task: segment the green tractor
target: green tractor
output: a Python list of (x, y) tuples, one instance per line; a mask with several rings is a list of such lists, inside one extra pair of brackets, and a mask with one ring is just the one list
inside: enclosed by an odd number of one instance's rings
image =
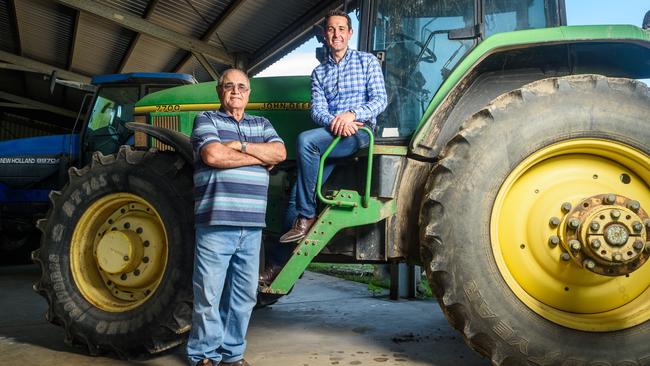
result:
[[(384, 263), (405, 262), (423, 266), (444, 314), (472, 349), (489, 358), (493, 365), (650, 365), (650, 249), (650, 89), (636, 79), (650, 77), (650, 32), (633, 26), (566, 26), (563, 0), (424, 0), (420, 1), (370, 0), (358, 2), (359, 48), (376, 53), (384, 70), (389, 103), (375, 131), (363, 130), (375, 138), (368, 150), (338, 162), (330, 180), (317, 183), (321, 209), (316, 225), (304, 239), (293, 245), (291, 257), (270, 285), (260, 287), (260, 303), (265, 304), (287, 294), (310, 262)], [(93, 354), (110, 350), (126, 356), (142, 351), (159, 352), (181, 343), (190, 327), (193, 237), (192, 154), (188, 138), (194, 117), (201, 110), (218, 108), (214, 82), (173, 88), (149, 95), (136, 104), (135, 146), (123, 146), (116, 155), (94, 154), (89, 166), (70, 170), (70, 183), (60, 192), (51, 195), (52, 209), (39, 226), (44, 232), (41, 249), (33, 255), (44, 273), (34, 288), (49, 300), (48, 320), (64, 327), (67, 341), (84, 345)], [(273, 255), (295, 173), (295, 140), (298, 132), (315, 127), (309, 116), (309, 77), (253, 78), (249, 112), (269, 118), (288, 147), (288, 160), (272, 169), (264, 255)]]

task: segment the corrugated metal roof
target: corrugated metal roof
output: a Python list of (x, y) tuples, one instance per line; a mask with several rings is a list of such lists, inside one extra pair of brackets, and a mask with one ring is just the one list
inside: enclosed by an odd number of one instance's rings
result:
[(129, 30), (121, 27), (117, 24), (91, 14), (79, 13), (78, 29), (75, 41), (73, 60), (71, 70), (80, 73), (88, 75), (96, 75), (116, 72), (116, 66), (120, 64), (126, 53), (132, 40), (136, 34)]
[(175, 65), (179, 63), (184, 53), (177, 48), (157, 39), (145, 35), (141, 35), (138, 41), (137, 47), (133, 52), (122, 72), (145, 72), (170, 71)]
[(143, 16), (149, 5), (150, 0), (103, 0), (103, 3), (112, 7), (116, 9), (124, 11), (137, 16)]
[[(262, 1), (249, 1), (244, 3), (239, 10), (225, 21), (218, 34), (230, 51), (253, 53), (294, 22), (313, 7), (319, 4), (319, 0), (287, 0), (283, 1), (266, 0)], [(216, 45), (220, 44), (216, 36), (210, 39), (210, 43)]]
[[(282, 37), (292, 27), (312, 28), (305, 17), (309, 13), (311, 22), (315, 11), (319, 15), (328, 4), (340, 4), (342, 0), (129, 0), (88, 0), (81, 2), (70, 0), (0, 0), (0, 50), (17, 56), (33, 69), (35, 60), (39, 62), (36, 68), (43, 74), (49, 74), (55, 68), (78, 74), (80, 79), (99, 74), (123, 72), (188, 72), (201, 81), (209, 80), (210, 76), (189, 50), (199, 44), (207, 44), (228, 55), (224, 59), (236, 59), (259, 56), (260, 50), (271, 51), (271, 58), (263, 60), (267, 64), (287, 53), (292, 48), (276, 48), (284, 45)], [(37, 101), (47, 102), (77, 110), (82, 92), (58, 86), (52, 96), (49, 91), (49, 81), (42, 75), (9, 69), (0, 69), (0, 91), (10, 92)], [(169, 43), (161, 40), (161, 35), (155, 33), (161, 28), (166, 32), (173, 32), (179, 35)], [(73, 123), (68, 117), (53, 115), (48, 121), (61, 125)], [(230, 66), (206, 56), (217, 72)], [(11, 108), (11, 113), (33, 114), (40, 118), (44, 113)], [(124, 18), (116, 14), (97, 13), (101, 7), (124, 14)], [(130, 18), (135, 23), (125, 24), (115, 19)], [(21, 62), (0, 58), (0, 62), (14, 62), (19, 70)], [(189, 38), (186, 43), (180, 41)]]
[(14, 0), (23, 56), (44, 62), (62, 68), (67, 68), (68, 59), (74, 23), (75, 13), (73, 9), (45, 0)]

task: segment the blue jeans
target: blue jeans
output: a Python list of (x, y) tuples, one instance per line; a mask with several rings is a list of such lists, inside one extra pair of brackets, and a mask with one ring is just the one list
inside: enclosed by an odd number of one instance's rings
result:
[(245, 338), (252, 310), (256, 303), (259, 271), (259, 257), (262, 229), (254, 227), (218, 226), (197, 226), (196, 231), (196, 245), (193, 277), (194, 309), (192, 317), (192, 326), (187, 346), (187, 356), (192, 366), (204, 358), (210, 359), (216, 364), (220, 362), (234, 362), (243, 358), (246, 343)]
[[(299, 215), (308, 219), (316, 216), (316, 185), (320, 158), (335, 137), (326, 127), (303, 131), (298, 137), (297, 146), (297, 159), (298, 171), (296, 184), (292, 188), (285, 224), (287, 230)], [(328, 157), (337, 158), (349, 156), (369, 145), (369, 136), (361, 130), (354, 135), (342, 138)], [(323, 183), (327, 180), (335, 165), (326, 163), (323, 172)]]

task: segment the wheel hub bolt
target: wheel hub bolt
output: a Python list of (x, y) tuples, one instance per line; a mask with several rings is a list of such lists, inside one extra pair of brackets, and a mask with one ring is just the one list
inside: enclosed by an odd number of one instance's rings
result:
[(635, 212), (637, 212), (640, 208), (640, 204), (638, 201), (634, 200), (633, 200), (629, 202), (627, 206), (629, 209)]
[(619, 253), (615, 253), (613, 257), (614, 261), (615, 261), (619, 262), (622, 261), (622, 255)]
[(122, 280), (126, 280), (127, 279), (127, 275), (126, 274), (122, 274), (120, 278)]
[(576, 229), (578, 228), (580, 224), (580, 220), (576, 218), (573, 218), (569, 220), (568, 225), (571, 229)]
[(633, 245), (633, 248), (638, 251), (642, 250), (644, 245), (642, 240), (636, 240)]
[(561, 209), (564, 213), (568, 213), (572, 208), (572, 207), (571, 203), (567, 202), (565, 202), (561, 205)]
[(569, 261), (571, 259), (570, 255), (566, 252), (563, 252), (561, 255), (561, 260), (565, 261)]
[(615, 220), (619, 218), (621, 214), (619, 210), (612, 210), (610, 214), (611, 218)]
[(644, 222), (645, 225), (648, 230), (650, 230), (650, 219), (646, 219)]
[(640, 222), (636, 221), (632, 224), (632, 226), (633, 230), (638, 233), (642, 231), (643, 230), (643, 226)]
[(590, 224), (590, 227), (593, 232), (594, 231), (598, 231), (600, 227), (600, 224), (598, 222), (594, 221)]
[(145, 256), (145, 257), (142, 258), (142, 262), (144, 263), (148, 263), (149, 262), (149, 258)]
[(549, 221), (549, 225), (553, 228), (557, 227), (560, 223), (560, 219), (556, 217), (551, 217), (551, 219)]
[(569, 243), (572, 250), (575, 251), (579, 251), (581, 248), (581, 243), (577, 240), (571, 240)]
[(589, 269), (591, 269), (595, 268), (595, 264), (596, 265), (594, 261), (588, 259), (583, 262), (585, 267)]
[(136, 276), (139, 276), (140, 272), (140, 270), (136, 269), (134, 272), (135, 277)]
[(124, 261), (129, 261), (129, 256), (125, 255), (123, 258)]
[(591, 244), (592, 248), (597, 249), (599, 249), (601, 245), (601, 241), (598, 239), (593, 239), (591, 242)]
[(549, 245), (553, 247), (557, 246), (560, 242), (560, 240), (558, 236), (554, 235), (550, 237), (548, 241)]
[(608, 194), (604, 199), (605, 204), (614, 204), (616, 200), (616, 196), (613, 194)]

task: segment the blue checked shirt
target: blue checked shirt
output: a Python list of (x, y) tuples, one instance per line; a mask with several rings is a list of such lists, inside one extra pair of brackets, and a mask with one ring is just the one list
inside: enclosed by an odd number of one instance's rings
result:
[(381, 68), (377, 59), (374, 55), (348, 48), (347, 52), (337, 65), (330, 54), (328, 61), (316, 67), (311, 76), (312, 85), (311, 90), (312, 104), (311, 115), (315, 123), (321, 126), (328, 126), (335, 116), (346, 111), (352, 111), (356, 116), (356, 120), (365, 123), (374, 128), (376, 121), (376, 117), (387, 107), (387, 97)]

